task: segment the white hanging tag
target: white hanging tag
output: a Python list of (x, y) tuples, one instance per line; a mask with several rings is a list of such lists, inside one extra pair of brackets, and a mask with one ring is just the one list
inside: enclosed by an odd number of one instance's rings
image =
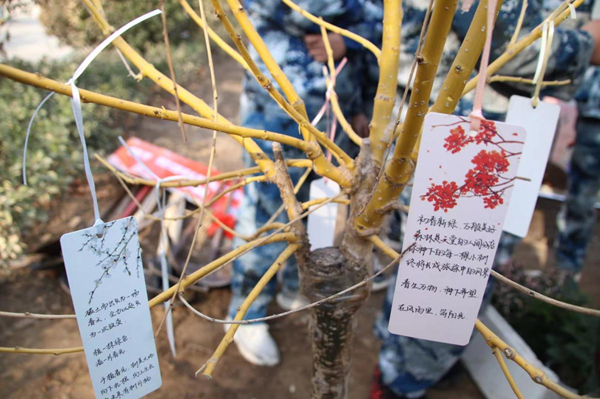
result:
[(159, 388), (162, 383), (152, 325), (142, 264), (137, 225), (133, 216), (62, 235), (60, 240), (71, 293), (86, 357), (96, 397), (106, 399), (117, 398), (139, 398)]
[(523, 126), (527, 132), (527, 136), (517, 175), (520, 179), (515, 181), (511, 200), (504, 225), (504, 231), (523, 238), (527, 235), (534, 211), (557, 126), (560, 112), (560, 107), (556, 104), (541, 102), (534, 109), (529, 98), (518, 96), (511, 96), (506, 122), (512, 124)]
[[(335, 229), (338, 210), (338, 204), (330, 202), (308, 215), (307, 228), (307, 232), (311, 242), (311, 250), (333, 246), (335, 235)], [(311, 182), (310, 187), (310, 201), (337, 196), (340, 192), (340, 188), (338, 184), (329, 179), (320, 178)]]
[(430, 113), (425, 119), (403, 248), (406, 252), (399, 267), (389, 326), (391, 333), (417, 338), (465, 346), (469, 341), (483, 297), (490, 270), (493, 262), (517, 171), (526, 131), (520, 126), (482, 119), (477, 136), (469, 136), (470, 120), (458, 116)]

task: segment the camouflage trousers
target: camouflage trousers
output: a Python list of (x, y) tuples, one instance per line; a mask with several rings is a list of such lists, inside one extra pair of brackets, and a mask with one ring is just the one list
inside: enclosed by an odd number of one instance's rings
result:
[(593, 235), (596, 217), (596, 211), (594, 207), (600, 187), (600, 120), (591, 118), (579, 118), (577, 125), (577, 135), (568, 175), (568, 191), (566, 200), (562, 207), (557, 219), (557, 224), (559, 232), (556, 252), (557, 266), (570, 271), (579, 272), (583, 265), (590, 240)]
[[(234, 261), (232, 271), (232, 277), (231, 284), (232, 296), (229, 308), (229, 316), (233, 318), (237, 312), (238, 308), (259, 280), (287, 246), (287, 242), (279, 242), (258, 247)], [(274, 184), (255, 182), (244, 187), (244, 197), (238, 211), (236, 226), (236, 231), (243, 235), (252, 235), (273, 216), (282, 204), (278, 189)], [(290, 119), (269, 117), (264, 113), (248, 112), (243, 114), (242, 125), (247, 127), (261, 129), (297, 136), (299, 127)], [(274, 297), (277, 289), (278, 281), (274, 278), (267, 285), (249, 309), (245, 318), (250, 319), (266, 316), (268, 306)], [(292, 255), (288, 260), (279, 275), (284, 290), (299, 291), (299, 281), (296, 260)], [(284, 146), (284, 157), (287, 159), (304, 157), (303, 153), (297, 149)], [(273, 159), (272, 142), (257, 140), (257, 143), (268, 156)], [(289, 168), (289, 172), (294, 184), (298, 181), (305, 169)], [(298, 199), (305, 202), (308, 198), (308, 182), (298, 194)], [(243, 157), (245, 167), (250, 167), (255, 165), (248, 153), (244, 152)], [(274, 221), (286, 223), (288, 220), (287, 215), (284, 210)], [(233, 243), (235, 247), (245, 244), (244, 240), (236, 237)]]

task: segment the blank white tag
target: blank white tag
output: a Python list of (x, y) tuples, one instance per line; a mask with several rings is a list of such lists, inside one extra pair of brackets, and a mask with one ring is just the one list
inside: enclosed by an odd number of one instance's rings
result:
[(104, 399), (126, 398), (139, 398), (159, 388), (162, 383), (147, 296), (136, 222), (132, 216), (63, 235), (60, 240), (71, 293), (86, 357), (96, 397)]
[[(338, 204), (331, 202), (321, 207), (314, 212), (308, 215), (307, 229), (311, 244), (311, 250), (333, 246), (335, 235), (335, 229), (338, 210)], [(338, 195), (340, 191), (339, 185), (333, 181), (321, 178), (311, 182), (310, 189), (310, 200), (333, 197)]]
[(430, 113), (425, 119), (403, 247), (404, 255), (399, 267), (389, 325), (390, 333), (458, 345), (466, 345), (471, 335), (483, 297), (490, 270), (493, 263), (525, 136), (525, 130), (519, 126), (490, 121), (482, 121), (482, 128), (474, 136), (470, 134), (470, 122), (458, 116)]
[(517, 176), (530, 181), (516, 179), (503, 230), (520, 237), (526, 237), (532, 218), (557, 126), (560, 112), (560, 107), (556, 104), (542, 102), (534, 109), (531, 104), (531, 99), (519, 96), (511, 96), (506, 122), (523, 126), (527, 132), (527, 137), (518, 170)]

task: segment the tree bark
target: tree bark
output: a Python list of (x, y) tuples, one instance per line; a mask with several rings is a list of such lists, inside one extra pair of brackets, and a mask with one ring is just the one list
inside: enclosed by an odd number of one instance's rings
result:
[[(348, 389), (348, 378), (351, 362), (351, 352), (356, 323), (355, 316), (356, 311), (364, 304), (369, 294), (369, 286), (363, 286), (331, 301), (326, 302), (313, 309), (309, 328), (312, 341), (313, 364), (312, 387), (312, 399), (338, 399), (347, 397)], [(367, 278), (368, 268), (363, 265), (349, 265), (344, 255), (336, 248), (322, 248), (310, 253), (306, 269), (301, 267), (301, 292), (311, 303), (339, 292)], [(371, 262), (369, 257), (365, 262)]]

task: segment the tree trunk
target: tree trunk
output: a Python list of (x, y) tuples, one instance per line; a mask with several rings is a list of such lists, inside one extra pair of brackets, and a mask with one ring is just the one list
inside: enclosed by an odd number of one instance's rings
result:
[[(363, 286), (342, 296), (313, 308), (309, 330), (312, 340), (313, 365), (312, 386), (312, 398), (319, 399), (346, 398), (348, 390), (348, 378), (351, 362), (352, 341), (355, 329), (355, 313), (364, 304), (369, 294), (369, 286)], [(301, 268), (301, 292), (311, 303), (339, 292), (367, 278), (368, 268), (363, 265), (349, 265), (344, 255), (336, 248), (325, 248), (312, 251), (306, 268)], [(364, 261), (370, 262), (370, 258)]]

